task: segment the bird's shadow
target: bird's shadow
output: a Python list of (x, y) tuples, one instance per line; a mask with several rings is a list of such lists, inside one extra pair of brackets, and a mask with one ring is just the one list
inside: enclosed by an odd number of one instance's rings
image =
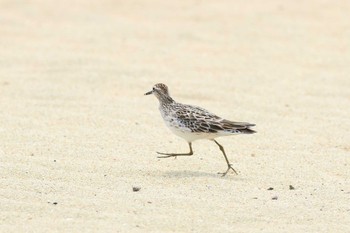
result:
[(233, 174), (230, 173), (225, 176), (223, 176), (214, 172), (206, 172), (187, 170), (180, 170), (178, 171), (169, 171), (163, 172), (163, 176), (165, 177), (172, 178), (185, 178), (202, 177), (213, 178), (225, 180), (242, 180), (242, 176), (241, 178), (240, 175)]

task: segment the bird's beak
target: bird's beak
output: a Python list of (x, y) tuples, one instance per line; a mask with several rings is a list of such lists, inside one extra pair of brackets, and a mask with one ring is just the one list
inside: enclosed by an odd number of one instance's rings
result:
[(153, 94), (153, 91), (150, 91), (146, 93), (143, 95), (148, 95)]

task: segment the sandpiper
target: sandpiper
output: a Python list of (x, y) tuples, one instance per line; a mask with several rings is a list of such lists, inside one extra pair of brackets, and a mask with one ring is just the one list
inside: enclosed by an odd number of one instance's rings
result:
[(236, 134), (251, 134), (256, 132), (250, 128), (256, 125), (245, 122), (235, 122), (224, 119), (202, 108), (195, 106), (178, 103), (171, 98), (169, 94), (168, 88), (165, 84), (159, 83), (154, 86), (151, 91), (144, 94), (147, 95), (154, 94), (160, 102), (159, 109), (161, 114), (166, 124), (174, 134), (186, 140), (189, 146), (190, 152), (186, 153), (166, 153), (156, 152), (159, 154), (164, 155), (157, 158), (165, 158), (181, 156), (189, 156), (193, 155), (192, 144), (193, 141), (201, 139), (206, 139), (214, 141), (219, 147), (223, 154), (228, 167), (226, 171), (221, 173), (223, 177), (228, 173), (230, 169), (237, 174), (237, 173), (230, 163), (227, 157), (223, 146), (218, 143), (215, 138), (223, 136), (228, 136)]

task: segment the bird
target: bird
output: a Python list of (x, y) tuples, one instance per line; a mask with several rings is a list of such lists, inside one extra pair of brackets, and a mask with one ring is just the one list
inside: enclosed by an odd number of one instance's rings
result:
[(167, 153), (157, 152), (160, 156), (157, 158), (167, 158), (181, 156), (190, 156), (194, 154), (192, 147), (192, 144), (195, 140), (206, 139), (213, 141), (219, 148), (224, 156), (227, 166), (226, 172), (218, 173), (224, 176), (231, 170), (236, 174), (238, 174), (229, 161), (223, 146), (216, 141), (215, 138), (224, 136), (228, 136), (238, 134), (252, 134), (257, 132), (251, 129), (255, 124), (244, 122), (238, 122), (227, 120), (214, 114), (203, 108), (197, 106), (178, 103), (170, 96), (168, 87), (162, 83), (158, 83), (153, 86), (152, 90), (143, 95), (155, 95), (159, 102), (159, 109), (162, 117), (167, 127), (176, 135), (187, 141), (190, 151), (187, 153)]

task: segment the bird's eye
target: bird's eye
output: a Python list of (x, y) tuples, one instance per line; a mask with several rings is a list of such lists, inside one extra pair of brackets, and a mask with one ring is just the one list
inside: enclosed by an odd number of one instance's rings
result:
[(155, 88), (153, 86), (153, 91), (155, 91)]

